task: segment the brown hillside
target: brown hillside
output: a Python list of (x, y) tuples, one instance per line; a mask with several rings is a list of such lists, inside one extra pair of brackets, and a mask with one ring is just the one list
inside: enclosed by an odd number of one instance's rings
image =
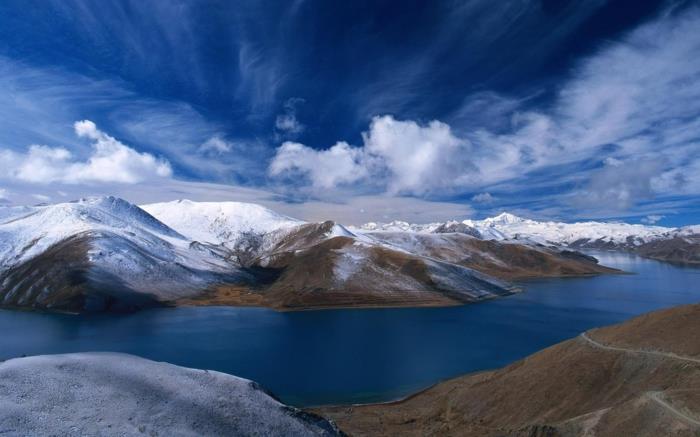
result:
[(440, 384), (404, 401), (391, 404), (319, 409), (321, 413), (337, 421), (341, 428), (352, 435), (425, 435), (514, 436), (696, 436), (700, 435), (700, 347), (697, 340), (700, 336), (700, 305), (691, 305), (648, 314), (620, 325), (590, 331), (588, 335), (592, 342), (581, 336), (546, 349), (502, 369), (460, 377)]

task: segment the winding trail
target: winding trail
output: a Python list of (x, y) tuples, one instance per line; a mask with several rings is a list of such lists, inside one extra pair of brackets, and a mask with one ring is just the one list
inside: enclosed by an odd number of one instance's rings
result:
[(654, 391), (652, 392), (647, 392), (645, 395), (650, 399), (669, 411), (681, 419), (693, 425), (700, 427), (700, 421), (699, 421), (683, 412), (678, 410), (668, 402), (662, 398), (663, 392)]
[(602, 349), (621, 352), (642, 354), (662, 357), (691, 362), (700, 364), (700, 358), (689, 357), (667, 352), (649, 350), (633, 349), (606, 345), (590, 338), (586, 332), (580, 334), (580, 337), (595, 347)]
[[(583, 332), (579, 337), (594, 347), (606, 350), (629, 353), (642, 354), (656, 356), (700, 364), (700, 359), (675, 354), (667, 352), (646, 350), (634, 349), (612, 346), (603, 344), (589, 337), (587, 333)], [(700, 421), (677, 409), (662, 397), (663, 391), (650, 391), (643, 394), (649, 399), (676, 416), (694, 426), (700, 427)]]

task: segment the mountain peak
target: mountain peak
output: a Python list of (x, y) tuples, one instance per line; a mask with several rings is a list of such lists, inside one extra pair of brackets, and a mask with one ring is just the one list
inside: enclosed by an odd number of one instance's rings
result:
[(502, 212), (502, 213), (494, 217), (485, 219), (493, 223), (504, 224), (510, 224), (523, 222), (525, 219), (510, 213), (506, 212)]
[(304, 222), (277, 213), (261, 205), (255, 204), (230, 201), (214, 202), (199, 202), (182, 199), (177, 201), (140, 205), (143, 209), (164, 223), (192, 240), (215, 244), (232, 243), (239, 239), (243, 234), (250, 232), (260, 234), (270, 232), (277, 229), (299, 225)]

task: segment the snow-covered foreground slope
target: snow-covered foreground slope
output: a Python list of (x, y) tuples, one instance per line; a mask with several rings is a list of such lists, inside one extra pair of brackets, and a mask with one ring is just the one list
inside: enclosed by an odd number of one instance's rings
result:
[(341, 434), (334, 424), (322, 418), (280, 403), (251, 381), (219, 372), (186, 368), (152, 361), (125, 354), (105, 353), (83, 353), (77, 354), (38, 356), (10, 360), (0, 364), (0, 432), (4, 435), (120, 436), (129, 435), (192, 436), (332, 436)]

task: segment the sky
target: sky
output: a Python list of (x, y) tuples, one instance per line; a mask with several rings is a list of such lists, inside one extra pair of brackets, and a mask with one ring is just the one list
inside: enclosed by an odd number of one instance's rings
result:
[(700, 1), (594, 0), (351, 1), (295, 0), (206, 1), (8, 0), (0, 2), (0, 204), (9, 205), (65, 201), (89, 195), (114, 194), (139, 203), (179, 199), (251, 201), (306, 220), (332, 219), (351, 224), (396, 220), (419, 222), (491, 216), (506, 211), (529, 218), (571, 221), (589, 219), (678, 226), (700, 222)]

